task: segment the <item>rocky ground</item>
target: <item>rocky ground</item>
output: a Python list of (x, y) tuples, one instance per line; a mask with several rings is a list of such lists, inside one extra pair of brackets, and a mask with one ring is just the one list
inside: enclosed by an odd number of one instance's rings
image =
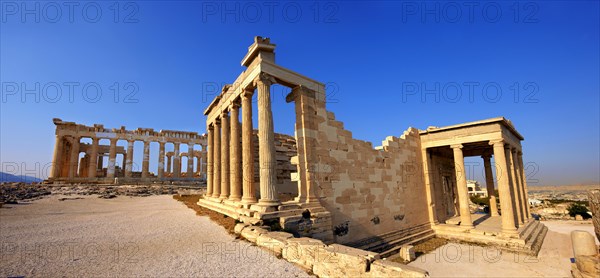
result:
[[(187, 185), (121, 185), (117, 186), (111, 185), (59, 185), (37, 184), (15, 183), (0, 183), (0, 204), (18, 204), (19, 202), (36, 200), (54, 194), (69, 196), (74, 195), (98, 195), (98, 198), (110, 199), (120, 196), (130, 196), (145, 197), (154, 195), (193, 194), (197, 194), (204, 191), (200, 185), (193, 186)], [(65, 200), (71, 198), (65, 197), (58, 200)]]

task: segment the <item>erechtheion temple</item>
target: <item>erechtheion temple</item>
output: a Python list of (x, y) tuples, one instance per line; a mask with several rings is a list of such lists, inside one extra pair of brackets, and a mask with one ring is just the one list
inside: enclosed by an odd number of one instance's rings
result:
[[(431, 127), (424, 130), (409, 128), (398, 137), (389, 136), (378, 146), (353, 138), (351, 132), (326, 108), (325, 85), (275, 63), (275, 45), (267, 38), (256, 37), (241, 63), (246, 69), (211, 102), (205, 111), (207, 134), (207, 191), (197, 204), (237, 219), (249, 225), (267, 225), (319, 240), (327, 244), (336, 243), (380, 253), (382, 257), (398, 251), (402, 245), (415, 243), (435, 236), (494, 245), (520, 252), (536, 254), (548, 229), (531, 217), (527, 201), (527, 186), (523, 161), (522, 136), (508, 119), (501, 117), (444, 127)], [(485, 165), (486, 185), (491, 205), (489, 214), (474, 214), (470, 208), (464, 157), (481, 157)], [(292, 89), (285, 99), (295, 111), (295, 135), (285, 137), (288, 147), (283, 147), (281, 136), (274, 133), (271, 88), (274, 83)], [(282, 192), (295, 195), (282, 201)], [(252, 105), (257, 105), (258, 115), (252, 115)], [(253, 116), (258, 118), (257, 131), (253, 126)], [(257, 93), (257, 104), (250, 100)], [(295, 190), (290, 190), (289, 183), (294, 184)]]
[[(56, 126), (56, 141), (49, 180), (55, 182), (78, 183), (112, 183), (116, 177), (124, 182), (147, 182), (178, 180), (191, 181), (204, 180), (206, 175), (206, 137), (195, 132), (163, 130), (157, 132), (150, 128), (139, 128), (135, 130), (126, 130), (124, 126), (119, 129), (108, 129), (101, 125), (87, 126), (70, 122), (65, 122), (56, 118), (52, 120)], [(156, 173), (150, 172), (150, 145), (153, 141), (159, 143), (158, 168)], [(140, 167), (136, 167), (140, 163), (134, 163), (134, 144), (137, 140), (143, 142), (143, 158)], [(174, 151), (164, 153), (166, 144), (173, 144)], [(116, 146), (119, 140), (127, 141), (127, 149), (121, 146)], [(121, 168), (117, 166), (117, 154), (122, 154)], [(187, 170), (181, 167), (183, 158), (187, 158)], [(188, 152), (179, 152), (182, 144), (187, 146)], [(99, 141), (103, 139), (109, 140), (109, 145), (101, 145)], [(90, 144), (80, 142), (84, 138), (92, 139)], [(201, 150), (195, 150), (194, 146), (200, 146)], [(105, 156), (108, 164), (104, 167)]]

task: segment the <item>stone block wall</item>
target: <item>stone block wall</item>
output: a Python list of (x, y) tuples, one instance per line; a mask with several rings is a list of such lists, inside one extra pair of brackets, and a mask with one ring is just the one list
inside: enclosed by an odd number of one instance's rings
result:
[[(276, 179), (278, 192), (282, 193), (286, 193), (296, 196), (298, 191), (297, 183), (291, 181), (291, 174), (297, 172), (297, 167), (291, 163), (291, 159), (293, 156), (297, 156), (297, 152), (296, 141), (294, 137), (286, 134), (275, 133), (274, 137), (276, 153), (276, 167), (275, 167), (277, 175)], [(257, 130), (255, 130), (253, 136), (254, 158), (254, 181), (256, 184), (255, 188), (257, 189), (256, 195), (260, 193), (258, 191), (259, 185), (259, 166), (260, 168), (259, 160), (258, 137)]]
[[(314, 100), (314, 113), (309, 107), (303, 112), (311, 117), (306, 121), (305, 134), (313, 137), (309, 150), (315, 161), (312, 169), (318, 196), (322, 205), (332, 213), (332, 221), (335, 243), (346, 243), (410, 227), (429, 222), (426, 193), (420, 166), (422, 162), (420, 140), (418, 129), (410, 128), (399, 137), (389, 136), (382, 143), (381, 147), (374, 148), (370, 142), (354, 139), (351, 132), (345, 129), (342, 122), (336, 120), (333, 113), (326, 111), (324, 101)], [(310, 130), (311, 125), (315, 130)]]

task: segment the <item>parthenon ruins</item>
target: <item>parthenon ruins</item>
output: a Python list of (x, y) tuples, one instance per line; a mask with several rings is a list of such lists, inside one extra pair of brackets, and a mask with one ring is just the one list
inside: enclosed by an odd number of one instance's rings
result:
[[(150, 128), (139, 128), (135, 130), (126, 130), (124, 126), (119, 129), (108, 129), (101, 125), (87, 126), (70, 122), (66, 122), (56, 118), (52, 120), (56, 126), (56, 141), (49, 180), (56, 182), (85, 182), (112, 183), (114, 179), (118, 178), (125, 182), (130, 181), (147, 182), (173, 180), (204, 180), (206, 175), (206, 137), (195, 132), (163, 130), (157, 132)], [(159, 143), (158, 166), (157, 174), (150, 172), (150, 145), (153, 141)], [(140, 169), (134, 161), (134, 144), (137, 140), (143, 142), (143, 157)], [(116, 146), (119, 140), (127, 141), (127, 149), (121, 146)], [(166, 144), (172, 144), (175, 150), (165, 153)], [(121, 167), (117, 167), (117, 153), (122, 155)], [(182, 158), (187, 158), (187, 169), (182, 169)], [(110, 141), (110, 145), (101, 145), (99, 140), (106, 139)], [(188, 152), (179, 152), (182, 144), (187, 145)], [(91, 144), (81, 143), (82, 138), (91, 138)], [(108, 163), (104, 169), (104, 159), (108, 154)], [(193, 149), (197, 145), (201, 146), (200, 150)], [(81, 152), (85, 154), (80, 157)]]
[[(424, 130), (409, 128), (398, 137), (389, 135), (377, 148), (369, 142), (354, 139), (351, 132), (326, 108), (325, 85), (275, 63), (275, 46), (268, 38), (256, 37), (241, 63), (246, 69), (211, 102), (205, 111), (207, 135), (207, 191), (198, 204), (252, 225), (271, 225), (328, 243), (339, 243), (366, 250), (378, 252), (383, 256), (397, 252), (400, 245), (418, 242), (435, 236), (496, 245), (521, 252), (537, 254), (547, 228), (531, 217), (527, 200), (527, 180), (525, 176), (521, 141), (523, 137), (509, 120), (501, 117), (444, 127), (431, 127)], [(294, 171), (289, 173), (290, 181), (296, 184), (293, 199), (280, 201), (283, 188), (277, 177), (281, 172), (280, 144), (275, 135), (271, 99), (271, 87), (274, 83), (291, 89), (285, 100), (294, 105), (295, 117), (294, 149), (289, 161)], [(489, 215), (475, 214), (470, 209), (464, 158), (470, 156), (482, 157), (485, 167), (486, 184), (491, 206)], [(254, 138), (252, 97), (256, 92), (258, 101), (258, 137)]]

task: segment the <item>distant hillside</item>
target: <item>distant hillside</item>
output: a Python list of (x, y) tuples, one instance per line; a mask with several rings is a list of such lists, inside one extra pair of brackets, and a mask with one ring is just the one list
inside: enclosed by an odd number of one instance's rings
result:
[(27, 176), (20, 175), (18, 176), (2, 172), (0, 172), (0, 182), (23, 182), (25, 183), (40, 182), (44, 180), (38, 178)]

